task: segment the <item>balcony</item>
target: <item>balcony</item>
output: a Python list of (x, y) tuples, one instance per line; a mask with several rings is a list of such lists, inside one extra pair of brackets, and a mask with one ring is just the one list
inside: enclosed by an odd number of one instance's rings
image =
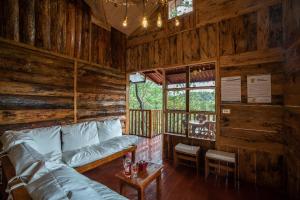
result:
[[(213, 112), (192, 112), (188, 113), (183, 111), (173, 110), (167, 110), (165, 116), (165, 120), (163, 121), (164, 117), (162, 110), (147, 110), (129, 109), (129, 134), (150, 138), (154, 137), (163, 133), (168, 134), (198, 139), (211, 140), (215, 141), (216, 123), (216, 114)], [(163, 131), (163, 122), (164, 123), (165, 131)]]

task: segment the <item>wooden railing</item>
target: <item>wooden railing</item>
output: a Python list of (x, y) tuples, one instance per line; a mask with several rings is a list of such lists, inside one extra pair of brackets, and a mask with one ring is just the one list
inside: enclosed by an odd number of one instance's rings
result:
[(162, 133), (162, 111), (160, 110), (144, 110), (130, 109), (129, 112), (129, 134), (147, 137), (151, 138)]
[[(207, 139), (211, 140), (215, 140), (216, 123), (216, 114), (213, 112), (192, 112), (188, 113), (184, 111), (168, 110), (166, 115), (167, 117), (165, 123), (166, 133), (187, 136), (191, 138)], [(205, 120), (202, 122), (200, 122), (199, 117), (200, 116), (204, 116)]]

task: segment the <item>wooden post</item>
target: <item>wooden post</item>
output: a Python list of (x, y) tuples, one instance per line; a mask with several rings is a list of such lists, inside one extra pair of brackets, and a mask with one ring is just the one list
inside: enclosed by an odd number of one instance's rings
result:
[(150, 138), (154, 137), (153, 136), (153, 118), (152, 120), (153, 116), (152, 111), (151, 109), (149, 112), (149, 128)]
[[(124, 75), (126, 76), (126, 118), (125, 133), (128, 134), (129, 134), (130, 127), (129, 127), (130, 125), (130, 117), (129, 102), (130, 87), (129, 78), (129, 74)], [(90, 52), (89, 56), (90, 55), (92, 54)], [(132, 118), (131, 120), (133, 120), (133, 116)], [(90, 58), (91, 60), (91, 56), (90, 56)], [(91, 45), (90, 48), (91, 50)], [(133, 127), (132, 125), (131, 127)]]
[(17, 0), (9, 0), (7, 1), (6, 2), (7, 6), (5, 12), (7, 13), (6, 20), (6, 28), (5, 26), (6, 32), (6, 38), (9, 39), (16, 41), (19, 41), (19, 1)]
[(74, 78), (74, 123), (77, 123), (77, 73), (78, 67), (78, 63), (75, 59), (74, 66), (74, 76), (73, 74)]
[[(189, 104), (190, 104), (189, 102), (190, 90), (185, 90), (186, 92), (186, 114), (187, 112), (186, 117), (186, 129), (185, 133), (187, 138), (188, 138), (189, 132), (189, 117), (190, 119), (189, 113), (190, 109), (188, 108), (190, 107)], [(186, 69), (186, 88), (189, 88), (190, 77), (189, 66), (187, 66)]]
[(36, 30), (39, 30), (37, 31), (36, 32), (36, 46), (39, 47), (47, 49), (50, 49), (50, 44), (51, 46), (50, 39), (50, 28), (51, 24), (50, 17), (50, 0), (36, 0)]
[(19, 1), (20, 7), (20, 29), (22, 30), (20, 34), (20, 41), (23, 42), (27, 44), (34, 45), (35, 41), (35, 0), (21, 0)]

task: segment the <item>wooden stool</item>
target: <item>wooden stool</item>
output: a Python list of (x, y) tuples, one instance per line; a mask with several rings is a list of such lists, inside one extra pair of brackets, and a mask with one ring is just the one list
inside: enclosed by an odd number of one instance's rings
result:
[(233, 172), (234, 176), (234, 182), (236, 186), (237, 173), (237, 169), (236, 158), (235, 153), (230, 153), (222, 151), (213, 150), (209, 150), (206, 152), (205, 161), (205, 178), (206, 180), (210, 172), (210, 169), (213, 168), (215, 172), (216, 173), (220, 175), (221, 174), (221, 170), (224, 171), (226, 171), (226, 175), (228, 178), (228, 173), (231, 172)]
[(180, 143), (176, 145), (174, 149), (174, 162), (176, 167), (177, 165), (179, 160), (186, 160), (190, 161), (195, 162), (196, 166), (197, 176), (199, 173), (199, 157), (200, 147), (196, 146), (187, 145)]

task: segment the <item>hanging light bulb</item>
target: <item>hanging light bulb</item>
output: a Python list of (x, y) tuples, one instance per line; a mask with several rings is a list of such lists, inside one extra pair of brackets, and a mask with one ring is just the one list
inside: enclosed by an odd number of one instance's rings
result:
[(145, 0), (143, 0), (143, 13), (142, 26), (143, 28), (147, 28), (148, 26), (148, 22), (147, 18), (145, 14)]
[(180, 22), (177, 16), (175, 19), (175, 25), (177, 28), (180, 24)]
[(126, 1), (126, 7), (125, 14), (125, 18), (122, 24), (124, 26), (122, 27), (127, 27), (128, 23), (128, 19), (127, 14), (128, 3), (127, 0)]
[(157, 22), (157, 27), (161, 28), (162, 26), (162, 20), (160, 12), (158, 15)]
[(122, 27), (127, 27), (128, 23), (128, 17), (126, 16), (122, 24), (124, 26)]
[(142, 24), (143, 28), (147, 28), (148, 26), (148, 21), (146, 16), (144, 16), (142, 20)]
[(177, 14), (177, 0), (175, 0), (175, 12), (176, 10), (175, 15), (175, 25), (177, 28), (180, 24)]

